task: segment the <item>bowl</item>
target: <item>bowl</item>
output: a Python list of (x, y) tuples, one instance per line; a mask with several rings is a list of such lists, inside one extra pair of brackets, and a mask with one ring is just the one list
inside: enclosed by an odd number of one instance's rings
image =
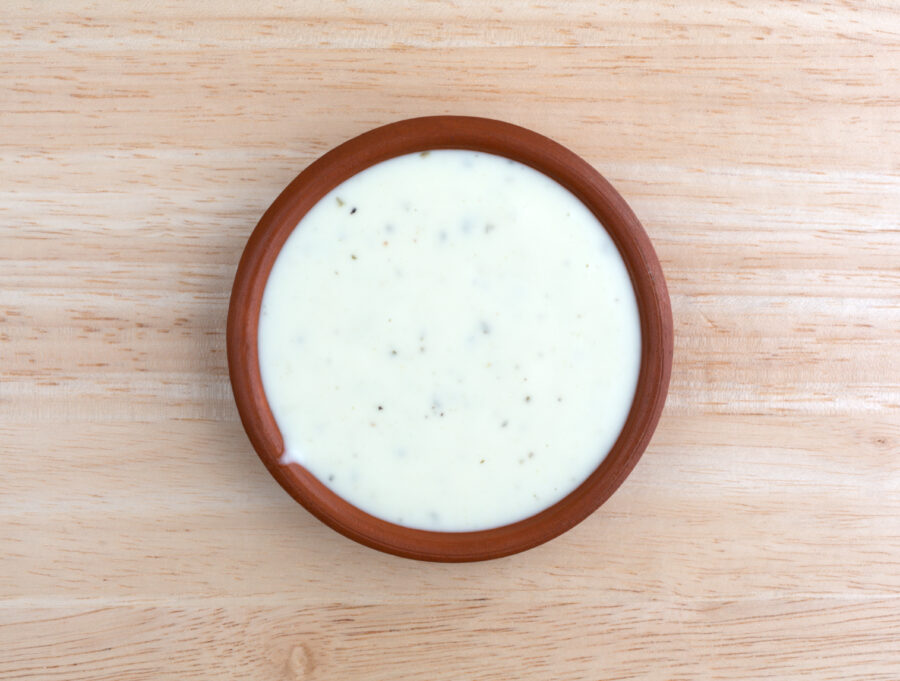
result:
[[(230, 378), (241, 421), (258, 456), (280, 485), (309, 512), (338, 532), (366, 546), (403, 557), (429, 561), (458, 562), (498, 558), (535, 547), (567, 531), (600, 507), (625, 480), (649, 443), (660, 416), (668, 388), (673, 350), (673, 326), (670, 303), (661, 267), (646, 232), (623, 198), (598, 172), (576, 154), (545, 136), (518, 126), (491, 119), (463, 116), (435, 116), (404, 120), (373, 129), (338, 146), (307, 167), (282, 192), (261, 218), (245, 246), (234, 280), (227, 322), (227, 352)], [(639, 310), (642, 345), (637, 391), (624, 426), (608, 455), (580, 486), (555, 504), (524, 520), (492, 529), (464, 532), (438, 532), (401, 526), (370, 515), (340, 498), (298, 463), (281, 464), (284, 444), (263, 389), (258, 358), (258, 330), (261, 302), (267, 279), (281, 247), (301, 219), (320, 199), (346, 179), (375, 164), (400, 155), (438, 149), (457, 149), (484, 152), (509, 158), (539, 170), (569, 190), (595, 214), (617, 245), (631, 278)]]

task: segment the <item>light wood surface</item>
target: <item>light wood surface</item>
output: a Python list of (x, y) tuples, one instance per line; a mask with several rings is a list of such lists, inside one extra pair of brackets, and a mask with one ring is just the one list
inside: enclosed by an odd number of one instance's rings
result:
[[(58, 0), (0, 6), (0, 678), (37, 680), (234, 679), (278, 680), (511, 679), (900, 679), (900, 10), (895, 2), (722, 2), (662, 3), (530, 2), (229, 2), (105, 3)], [(225, 367), (224, 326), (230, 284), (243, 245), (258, 217), (288, 181), (323, 151), (374, 125), (436, 112), (506, 118), (551, 136), (591, 161), (626, 197), (652, 237), (667, 275), (675, 315), (675, 360), (670, 398), (653, 443), (628, 481), (598, 513), (557, 541), (515, 557), (481, 564), (434, 566), (390, 557), (358, 546), (319, 524), (285, 495), (255, 457), (237, 419)]]

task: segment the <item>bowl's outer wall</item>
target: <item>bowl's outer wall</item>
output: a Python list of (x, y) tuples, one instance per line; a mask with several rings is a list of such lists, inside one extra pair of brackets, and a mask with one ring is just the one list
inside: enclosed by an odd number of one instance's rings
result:
[[(485, 560), (523, 551), (552, 539), (580, 522), (607, 500), (634, 467), (651, 438), (663, 408), (670, 378), (673, 350), (673, 325), (670, 302), (661, 267), (645, 230), (619, 193), (583, 159), (545, 136), (505, 122), (466, 116), (436, 116), (405, 120), (374, 129), (340, 145), (310, 165), (286, 187), (261, 218), (246, 245), (236, 273), (228, 315), (226, 339), (230, 378), (241, 420), (253, 446), (266, 467), (287, 492), (315, 516), (340, 533), (370, 547), (409, 558), (449, 562)], [(443, 533), (406, 528), (371, 516), (338, 497), (301, 466), (280, 464), (284, 444), (264, 393), (259, 369), (257, 341), (260, 305), (268, 275), (283, 244), (305, 213), (338, 184), (368, 167), (395, 156), (433, 149), (462, 149), (492, 153), (517, 160), (553, 178), (574, 193), (602, 222), (618, 247), (629, 270), (639, 307), (643, 345), (639, 378), (633, 405), (621, 434), (602, 464), (572, 493), (539, 514), (510, 525), (476, 532)]]

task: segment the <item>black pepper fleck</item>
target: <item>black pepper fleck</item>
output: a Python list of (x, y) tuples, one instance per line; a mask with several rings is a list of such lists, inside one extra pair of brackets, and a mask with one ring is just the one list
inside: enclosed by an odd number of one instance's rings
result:
[(350, 212), (351, 215), (356, 213), (357, 212), (357, 208), (355, 207), (353, 207)]
[(334, 481), (335, 477), (333, 474), (331, 475), (329, 475), (328, 478), (329, 482)]
[(506, 428), (508, 425), (508, 420), (504, 420), (501, 424), (501, 428)]
[(382, 405), (378, 405), (377, 409), (379, 410), (377, 411), (383, 411), (383, 407)]

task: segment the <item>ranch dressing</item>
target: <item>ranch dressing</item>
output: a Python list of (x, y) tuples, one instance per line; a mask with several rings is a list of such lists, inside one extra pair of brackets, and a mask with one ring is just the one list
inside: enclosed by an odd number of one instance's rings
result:
[(580, 485), (607, 455), (627, 419), (637, 383), (641, 352), (639, 313), (630, 279), (620, 253), (598, 220), (575, 196), (552, 179), (527, 166), (496, 155), (458, 150), (441, 150), (400, 156), (366, 169), (329, 192), (302, 219), (279, 253), (264, 290), (259, 325), (259, 363), (265, 394), (285, 444), (283, 463), (299, 463), (337, 494), (372, 515), (405, 526), (440, 531), (480, 530), (518, 521), (549, 507)]

